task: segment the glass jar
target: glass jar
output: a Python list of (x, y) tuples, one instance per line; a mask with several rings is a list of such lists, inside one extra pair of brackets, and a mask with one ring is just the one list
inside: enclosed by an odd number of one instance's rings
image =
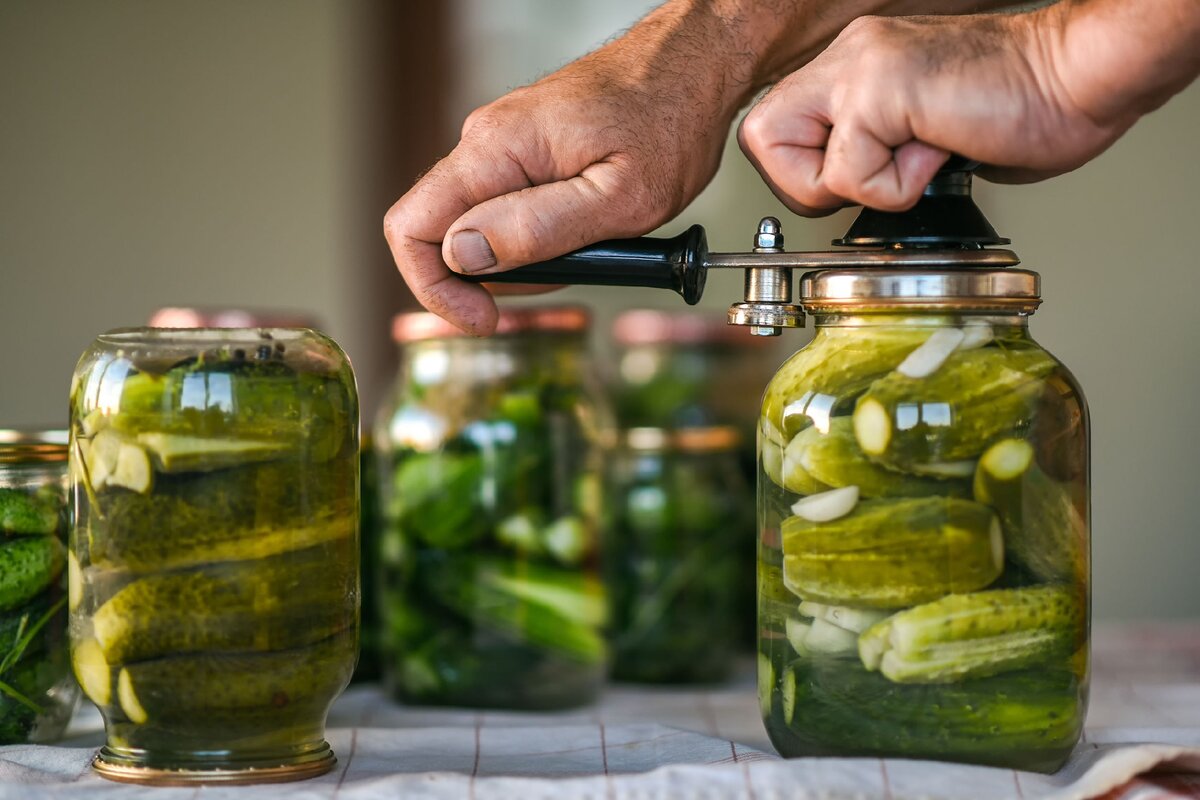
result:
[(379, 533), (378, 460), (370, 433), (363, 432), (360, 438), (360, 537), (361, 559), (361, 614), (359, 658), (352, 679), (354, 683), (379, 680), (381, 659), (380, 650), (381, 624), (379, 618), (378, 577), (379, 569)]
[(1062, 766), (1082, 732), (1089, 681), (1089, 436), (1086, 404), (1076, 379), (1030, 336), (1026, 320), (1039, 303), (1037, 274), (1019, 270), (943, 270), (918, 273), (860, 269), (811, 273), (802, 279), (803, 304), (816, 319), (816, 338), (783, 365), (765, 392), (760, 427), (759, 693), (769, 737), (782, 755), (888, 756), (952, 760), (1047, 772)]
[[(374, 531), (377, 520), (374, 477), (375, 459), (368, 435), (360, 435), (360, 488), (361, 604), (360, 651), (352, 682), (372, 681), (379, 677), (376, 637), (375, 560), (372, 555), (377, 542)], [(150, 327), (161, 328), (322, 328), (317, 318), (312, 312), (283, 309), (212, 307), (161, 307), (154, 311), (148, 322)]]
[[(731, 326), (706, 314), (638, 309), (621, 313), (613, 323), (613, 337), (618, 347), (616, 372), (612, 381), (618, 420), (623, 427), (683, 428), (722, 425), (734, 426), (740, 433), (739, 462), (743, 469), (745, 493), (742, 498), (748, 520), (753, 518), (755, 473), (755, 433), (758, 415), (757, 388), (765, 385), (784, 357), (775, 338), (750, 336), (744, 327)], [(747, 524), (741, 545), (732, 556), (740, 563), (734, 577), (741, 611), (737, 616), (740, 642), (744, 651), (754, 648), (755, 554), (752, 524)]]
[(413, 703), (537, 709), (573, 706), (593, 699), (606, 672), (605, 595), (597, 575), (603, 437), (609, 429), (606, 407), (591, 376), (587, 354), (588, 314), (578, 307), (523, 307), (502, 309), (496, 335), (486, 339), (471, 338), (429, 313), (400, 314), (394, 321), (393, 336), (402, 346), (398, 379), (376, 422), (375, 439), (380, 458), (380, 492), (384, 508), (380, 551), (385, 680), (397, 698)]
[(615, 465), (613, 527), (606, 537), (605, 556), (606, 583), (612, 596), (613, 677), (619, 680), (664, 683), (715, 682), (728, 677), (738, 645), (740, 604), (737, 555), (753, 522), (744, 499), (748, 491), (738, 460), (738, 432), (730, 426), (668, 430), (637, 427), (626, 432)]
[(358, 630), (358, 406), (353, 374), (344, 353), (329, 338), (308, 329), (171, 329), (116, 330), (99, 336), (79, 361), (71, 391), (72, 531), (72, 655), (76, 677), (105, 718), (107, 741), (95, 761), (98, 772), (116, 780), (153, 783), (282, 781), (314, 776), (330, 769), (335, 759), (324, 737), (325, 716), (354, 669)]
[(67, 637), (66, 547), (67, 431), (24, 431), (0, 430), (0, 559), (5, 566), (0, 572), (0, 684), (5, 688), (0, 697), (0, 744), (53, 741), (62, 735), (78, 701), (78, 689), (71, 675)]
[(782, 359), (775, 341), (768, 338), (751, 336), (743, 328), (731, 326), (703, 314), (638, 309), (622, 313), (613, 322), (613, 336), (618, 348), (616, 373), (613, 377), (613, 392), (618, 421), (624, 428), (647, 427), (676, 428), (733, 425), (747, 434), (741, 443), (752, 464), (757, 406), (749, 393), (728, 390), (732, 386), (764, 386)]

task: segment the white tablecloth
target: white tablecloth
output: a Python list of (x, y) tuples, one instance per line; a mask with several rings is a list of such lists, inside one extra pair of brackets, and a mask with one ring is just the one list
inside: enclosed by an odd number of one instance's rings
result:
[(749, 672), (727, 687), (677, 690), (615, 686), (594, 707), (556, 714), (421, 709), (396, 706), (374, 687), (354, 687), (338, 701), (331, 716), (329, 738), (340, 760), (333, 773), (302, 783), (246, 787), (148, 788), (109, 783), (90, 772), (90, 759), (103, 739), (98, 714), (91, 708), (80, 711), (67, 741), (57, 746), (12, 746), (0, 748), (0, 798), (7, 800), (138, 798), (373, 800), (380, 798), (555, 798), (745, 798), (749, 800), (827, 798), (943, 798), (956, 800), (1104, 798), (1110, 800), (1200, 797), (1200, 625), (1102, 629), (1096, 636), (1092, 702), (1085, 738), (1064, 770), (1052, 776), (979, 767), (884, 759), (779, 759), (765, 738)]

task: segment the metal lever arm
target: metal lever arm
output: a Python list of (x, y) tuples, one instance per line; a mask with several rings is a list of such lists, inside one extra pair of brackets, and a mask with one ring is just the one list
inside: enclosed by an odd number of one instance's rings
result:
[(708, 251), (705, 231), (701, 225), (693, 225), (680, 235), (669, 238), (645, 237), (604, 241), (550, 260), (492, 274), (461, 276), (465, 280), (475, 283), (506, 283), (629, 286), (669, 289), (681, 295), (688, 304), (696, 304), (702, 296), (707, 270)]

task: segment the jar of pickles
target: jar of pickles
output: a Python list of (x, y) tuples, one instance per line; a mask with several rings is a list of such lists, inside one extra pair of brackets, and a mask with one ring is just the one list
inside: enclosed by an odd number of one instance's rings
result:
[[(735, 390), (730, 387), (764, 387), (785, 355), (773, 338), (746, 335), (746, 331), (707, 314), (636, 309), (618, 315), (611, 330), (618, 349), (613, 388), (618, 420), (623, 427), (651, 426), (677, 429), (710, 426), (734, 426), (740, 435), (737, 456), (744, 473), (742, 502), (748, 521), (754, 516), (755, 434), (758, 415), (757, 393)], [(740, 644), (745, 651), (754, 648), (754, 575), (755, 551), (751, 524), (747, 524), (731, 556), (740, 563), (733, 576), (741, 612), (737, 615)]]
[(606, 598), (597, 575), (603, 445), (611, 425), (587, 358), (588, 314), (579, 307), (525, 307), (502, 309), (496, 334), (488, 339), (471, 338), (430, 313), (397, 315), (392, 334), (401, 347), (400, 376), (378, 417), (375, 432), (383, 513), (380, 550), (385, 679), (396, 698), (415, 703), (535, 709), (579, 705), (595, 697), (606, 671)]
[(148, 783), (287, 781), (323, 773), (335, 762), (323, 732), (329, 706), (350, 680), (356, 657), (358, 620), (358, 409), (354, 378), (346, 357), (333, 341), (309, 329), (124, 329), (101, 335), (81, 357), (70, 392), (73, 524), (71, 531), (71, 641), (75, 675), (104, 716), (108, 739), (95, 764), (105, 778)]
[(911, 272), (865, 268), (811, 272), (802, 279), (801, 294), (818, 327), (814, 340), (782, 366), (765, 393), (760, 423), (759, 690), (767, 731), (782, 755), (863, 755), (946, 759), (1049, 772), (1062, 766), (1081, 734), (1087, 701), (1089, 637), (1089, 449), (1087, 409), (1079, 385), (1065, 367), (1032, 339), (1026, 322), (1040, 301), (1037, 274), (1021, 270), (951, 269)]
[(67, 637), (66, 547), (67, 431), (30, 431), (4, 430), (0, 432), (0, 568), (0, 710), (0, 744), (53, 741), (62, 735), (78, 702), (78, 689), (71, 675)]
[(714, 682), (728, 677), (738, 645), (740, 605), (737, 556), (753, 523), (744, 498), (749, 491), (737, 459), (739, 436), (732, 427), (700, 427), (669, 431), (657, 428), (636, 428), (626, 431), (614, 465), (612, 530), (606, 535), (605, 560), (607, 582), (612, 598), (613, 677), (620, 680), (665, 683)]

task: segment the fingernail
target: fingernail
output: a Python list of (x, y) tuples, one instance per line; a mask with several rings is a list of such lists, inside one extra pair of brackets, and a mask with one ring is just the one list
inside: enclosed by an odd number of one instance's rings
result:
[(467, 229), (456, 233), (452, 236), (450, 251), (456, 266), (462, 273), (471, 273), (490, 268), (496, 265), (496, 258), (485, 236), (477, 230)]

